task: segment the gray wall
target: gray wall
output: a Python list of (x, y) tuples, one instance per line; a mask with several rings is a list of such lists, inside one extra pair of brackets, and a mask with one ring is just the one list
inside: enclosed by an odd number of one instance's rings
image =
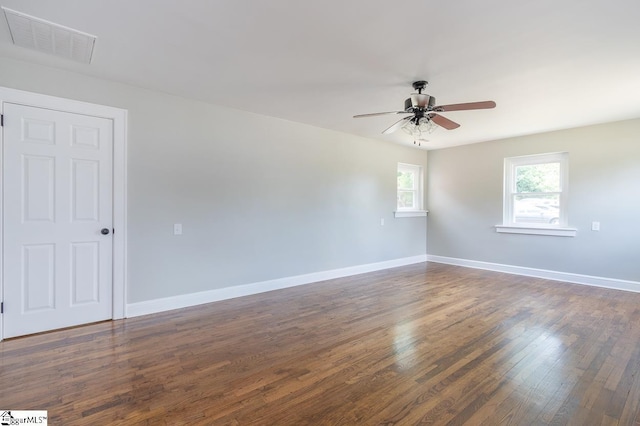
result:
[[(432, 255), (612, 278), (640, 281), (640, 119), (625, 121), (430, 151), (427, 184), (429, 238), (428, 253)], [(496, 233), (494, 225), (502, 223), (503, 161), (505, 157), (561, 151), (569, 152), (569, 226), (579, 229), (576, 237), (539, 236)], [(591, 221), (601, 221), (601, 232), (591, 231)]]
[[(427, 152), (239, 111), (0, 57), (0, 85), (7, 87), (123, 108), (129, 110), (128, 157), (128, 303), (346, 267), (426, 254), (426, 218), (393, 219), (396, 202), (396, 168), (399, 161), (427, 166)], [(184, 236), (172, 235), (174, 223), (183, 223)], [(380, 226), (380, 218), (385, 218), (385, 226)]]

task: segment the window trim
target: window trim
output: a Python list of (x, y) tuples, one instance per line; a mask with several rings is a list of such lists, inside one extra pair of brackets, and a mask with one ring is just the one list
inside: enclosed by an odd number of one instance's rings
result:
[(521, 226), (509, 225), (495, 225), (496, 232), (501, 233), (521, 234), (536, 235), (558, 236), (571, 237), (575, 237), (578, 229), (569, 227), (553, 227), (555, 228), (547, 227)]
[[(568, 152), (562, 152), (510, 157), (504, 158), (503, 203), (503, 223), (496, 226), (496, 232), (538, 235), (567, 236), (575, 236), (577, 230), (568, 226), (567, 202), (568, 198)], [(515, 190), (515, 171), (517, 167), (521, 166), (559, 162), (560, 166), (559, 216), (559, 224), (518, 223), (513, 221), (514, 197), (518, 194)]]
[(423, 167), (420, 165), (399, 162), (397, 165), (397, 172), (410, 171), (417, 175), (417, 179), (414, 179), (414, 186), (418, 186), (412, 190), (415, 194), (414, 201), (414, 208), (407, 208), (399, 207), (397, 200), (400, 189), (396, 181), (396, 210), (393, 215), (397, 218), (404, 217), (423, 217), (427, 215), (427, 211), (423, 208), (424, 196), (423, 192), (424, 190), (424, 174)]
[(394, 217), (396, 218), (417, 217), (426, 217), (429, 211), (425, 210), (414, 210), (412, 211), (394, 211)]

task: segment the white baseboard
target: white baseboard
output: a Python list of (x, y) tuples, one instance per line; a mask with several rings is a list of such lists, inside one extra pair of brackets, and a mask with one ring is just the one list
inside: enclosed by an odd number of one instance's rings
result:
[(126, 304), (126, 317), (133, 317), (177, 309), (260, 293), (332, 279), (339, 278), (396, 267), (425, 262), (427, 258), (426, 254), (410, 257), (331, 270), (247, 284), (164, 298)]
[(454, 265), (471, 268), (488, 270), (519, 275), (573, 283), (605, 288), (635, 292), (640, 292), (640, 282), (570, 273), (531, 268), (478, 261), (433, 255), (427, 255), (427, 261)]

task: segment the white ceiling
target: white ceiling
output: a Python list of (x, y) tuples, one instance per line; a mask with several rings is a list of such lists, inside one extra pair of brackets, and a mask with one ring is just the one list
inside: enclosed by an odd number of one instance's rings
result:
[(328, 0), (312, 2), (291, 0), (0, 0), (0, 5), (98, 36), (91, 65), (81, 64), (12, 45), (5, 19), (0, 17), (0, 56), (10, 57), (222, 105), (330, 129), (411, 145), (413, 139), (400, 131), (388, 136), (379, 133), (399, 118), (393, 115), (353, 120), (353, 114), (401, 110), (415, 80), (429, 80), (426, 93), (436, 97), (439, 104), (495, 100), (496, 109), (442, 113), (462, 126), (453, 131), (440, 128), (430, 136), (427, 148), (437, 148), (631, 118), (640, 117), (640, 1), (636, 0), (467, 0), (445, 1), (421, 0)]

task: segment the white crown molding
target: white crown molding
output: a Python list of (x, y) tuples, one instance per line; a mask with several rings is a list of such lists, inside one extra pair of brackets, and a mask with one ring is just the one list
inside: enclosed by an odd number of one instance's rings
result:
[(427, 255), (419, 255), (417, 256), (409, 257), (374, 263), (359, 265), (343, 268), (265, 281), (181, 295), (127, 304), (126, 311), (126, 317), (133, 317), (177, 309), (255, 294), (333, 279), (418, 263), (426, 262)]
[(611, 278), (586, 275), (562, 272), (540, 269), (501, 264), (455, 258), (433, 255), (427, 255), (427, 261), (431, 262), (447, 264), (477, 269), (481, 269), (512, 274), (572, 283), (633, 292), (640, 292), (640, 282)]

